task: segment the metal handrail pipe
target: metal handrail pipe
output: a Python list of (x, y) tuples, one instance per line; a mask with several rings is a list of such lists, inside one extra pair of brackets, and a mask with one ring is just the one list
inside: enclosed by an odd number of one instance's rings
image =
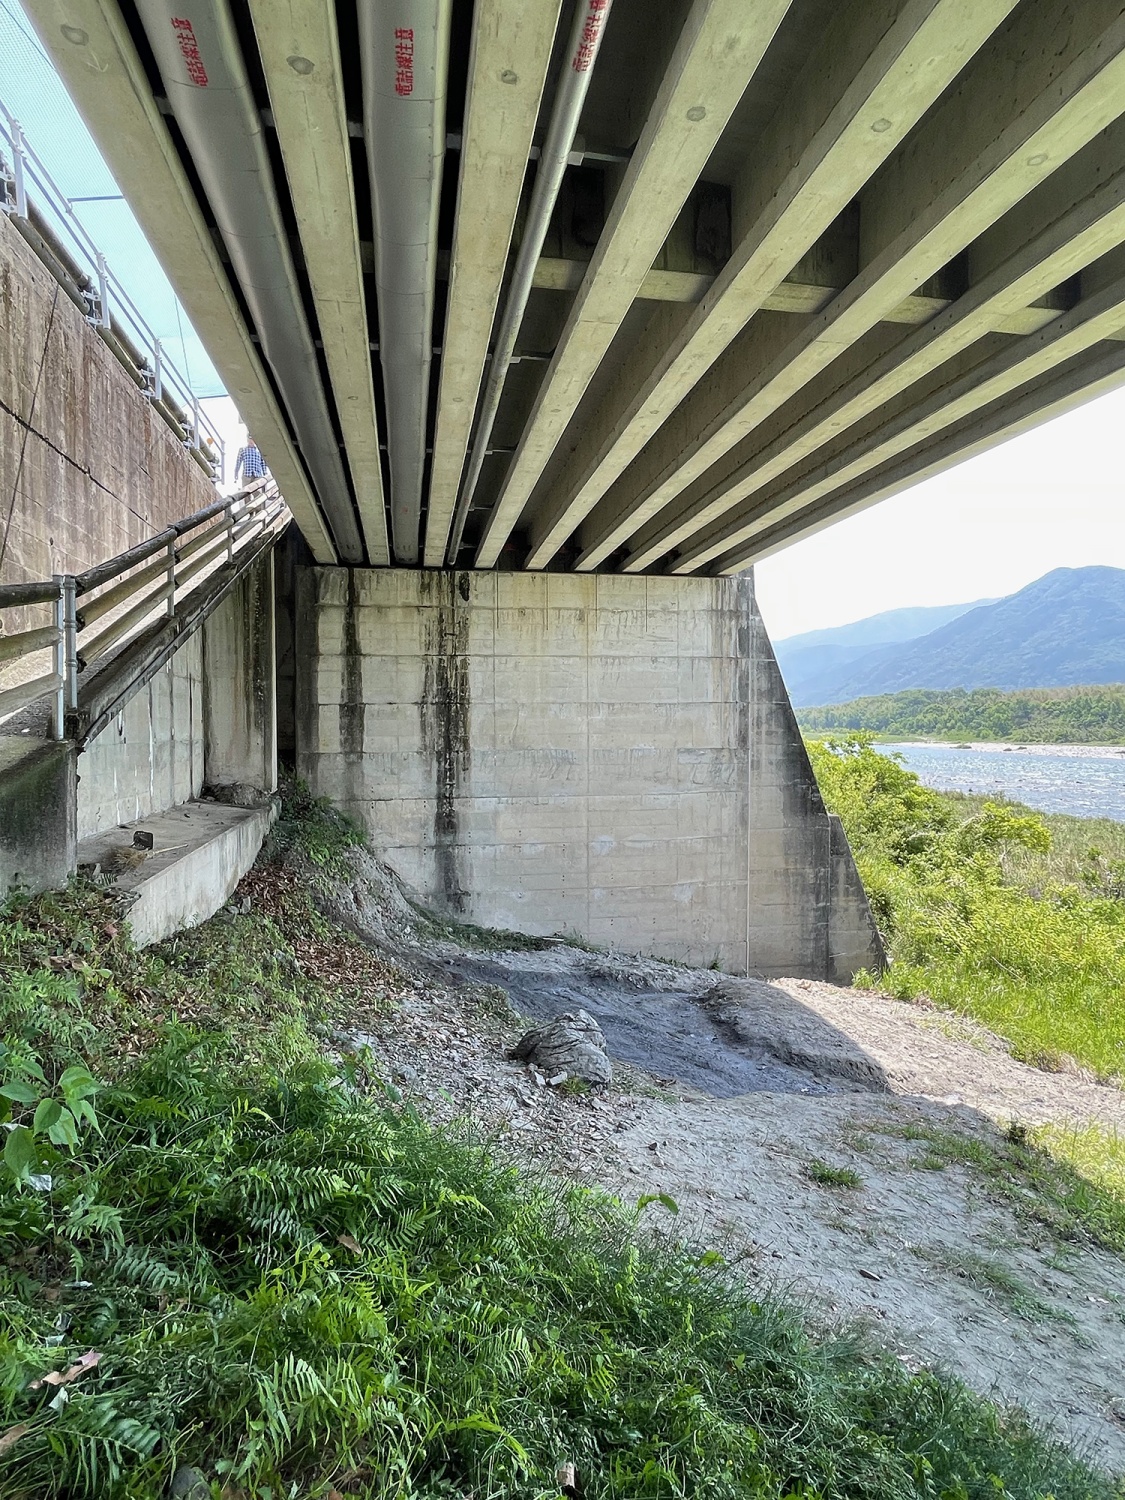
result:
[(185, 583), (217, 560), (225, 557), (228, 545), (228, 539), (225, 531), (221, 536), (215, 539), (182, 568), (177, 570), (177, 588), (182, 589)]
[(54, 645), (58, 634), (56, 626), (53, 625), (32, 629), (10, 635), (0, 635), (0, 663), (20, 658)]
[(52, 580), (43, 580), (0, 585), (0, 609), (53, 602), (58, 593), (58, 585)]
[(172, 523), (170, 529), (180, 536), (194, 529), (208, 520), (232, 507), (239, 497), (231, 497), (221, 498), (189, 516), (179, 521)]
[[(215, 528), (178, 552), (178, 559), (183, 562), (202, 547), (202, 551), (192, 564), (177, 574), (177, 585), (181, 586), (211, 563), (232, 544), (237, 551), (242, 546), (248, 536), (262, 524), (262, 501), (259, 497), (252, 502), (252, 508), (247, 510), (229, 530), (225, 525), (221, 528)], [(278, 509), (284, 508), (284, 502), (279, 502)]]
[(228, 535), (228, 525), (225, 517), (219, 524), (211, 527), (198, 535), (191, 541), (177, 548), (177, 561), (185, 561), (217, 538), (221, 538), (225, 545)]
[(129, 576), (78, 610), (76, 616), (77, 627), (80, 631), (89, 627), (100, 618), (128, 599), (155, 578), (166, 574), (167, 569), (166, 562), (162, 559), (139, 572)]
[(63, 688), (63, 679), (56, 671), (0, 692), (0, 718), (4, 718), (33, 702), (50, 694), (56, 694)]
[(212, 517), (226, 511), (232, 504), (231, 498), (224, 498), (175, 523), (146, 541), (76, 576), (76, 591), (80, 597), (107, 582), (158, 552), (165, 549), (169, 540), (180, 536), (200, 525)]
[(571, 152), (612, 0), (577, 0), (562, 72), (554, 96), (547, 136), (539, 158), (527, 216), (508, 293), (496, 335), (470, 459), (451, 530), (447, 554), (448, 564), (455, 565), (468, 515), (490, 443), (519, 331), (532, 290), (534, 277)]
[(130, 610), (111, 623), (90, 641), (84, 641), (78, 664), (80, 672), (86, 668), (171, 596), (174, 591), (165, 571), (165, 577)]
[(170, 527), (119, 555), (76, 575), (76, 592), (79, 597), (108, 582), (167, 547), (167, 542), (178, 534)]

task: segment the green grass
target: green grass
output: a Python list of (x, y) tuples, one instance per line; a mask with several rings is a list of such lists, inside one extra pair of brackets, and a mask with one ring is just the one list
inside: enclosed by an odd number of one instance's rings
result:
[(502, 929), (490, 929), (449, 917), (441, 916), (420, 906), (416, 906), (418, 932), (422, 936), (435, 940), (452, 942), (464, 948), (480, 952), (539, 951), (555, 946), (553, 940)]
[[(0, 1174), (0, 1498), (18, 1500), (163, 1500), (179, 1464), (197, 1465), (225, 1500), (328, 1500), (328, 1496), (554, 1500), (558, 1463), (573, 1462), (588, 1500), (761, 1497), (765, 1500), (1112, 1500), (1114, 1485), (1015, 1414), (1001, 1412), (946, 1376), (909, 1372), (854, 1331), (811, 1332), (796, 1302), (743, 1281), (713, 1252), (681, 1249), (644, 1229), (675, 1206), (657, 1201), (631, 1209), (595, 1190), (558, 1184), (503, 1164), (465, 1130), (437, 1130), (369, 1080), (377, 1059), (326, 1060), (320, 1039), (356, 1011), (390, 1004), (402, 977), (316, 913), (313, 887), (335, 859), (333, 837), (297, 831), (279, 843), (283, 865), (252, 874), (250, 915), (213, 921), (148, 954), (134, 953), (106, 895), (89, 887), (9, 905), (0, 915), (0, 1036), (42, 1061), (48, 1087), (79, 1057), (102, 1079), (97, 1122), (72, 1153), (39, 1144), (51, 1191), (33, 1191)], [(72, 1370), (90, 1350), (100, 1358), (61, 1387), (33, 1383)]]
[(1009, 1208), (1027, 1229), (1065, 1244), (1093, 1245), (1125, 1256), (1125, 1142), (1096, 1127), (1081, 1128), (1011, 1126), (1004, 1136), (996, 1139), (921, 1123), (899, 1124), (880, 1122), (848, 1137), (847, 1144), (857, 1150), (869, 1149), (871, 1136), (883, 1136), (918, 1144), (919, 1152), (908, 1164), (916, 1170), (941, 1171), (954, 1165), (968, 1170), (988, 1196)]
[(832, 1188), (857, 1189), (862, 1186), (862, 1177), (854, 1169), (843, 1167), (835, 1167), (817, 1158), (813, 1158), (804, 1166), (805, 1175), (811, 1180), (821, 1186)]
[[(100, 1105), (104, 1136), (88, 1142), (51, 1212), (40, 1194), (6, 1192), (0, 1200), (5, 1231), (20, 1248), (3, 1275), (2, 1391), (7, 1423), (28, 1425), (7, 1458), (2, 1491), (7, 1497), (161, 1496), (177, 1463), (194, 1463), (235, 1495), (513, 1495), (548, 1496), (559, 1457), (574, 1461), (589, 1496), (932, 1496), (1110, 1496), (1110, 1485), (950, 1381), (906, 1372), (850, 1335), (812, 1340), (794, 1308), (772, 1295), (752, 1295), (708, 1259), (647, 1245), (635, 1235), (635, 1218), (599, 1193), (526, 1181), (474, 1143), (360, 1095), (324, 1064), (306, 1063), (252, 1079), (239, 1072), (227, 1041), (174, 1030)], [(57, 1411), (28, 1383), (92, 1347), (102, 1358)], [(67, 1230), (67, 1199), (81, 1195), (117, 1216), (102, 1238)]]
[(1073, 1322), (1073, 1317), (1040, 1297), (997, 1258), (954, 1247), (913, 1247), (913, 1253), (932, 1266), (949, 1272), (972, 1285), (999, 1308), (1026, 1321), (1034, 1323), (1048, 1321)]
[(1077, 819), (1045, 819), (1015, 804), (944, 796), (922, 786), (917, 777), (861, 739), (809, 743), (825, 802), (842, 818), (892, 961), (880, 984), (890, 993), (905, 1000), (925, 995), (944, 1006), (971, 1015), (1008, 1040), (1016, 1057), (1049, 1070), (1080, 1065), (1107, 1082), (1125, 1080), (1125, 830), (1100, 825), (1084, 834)]

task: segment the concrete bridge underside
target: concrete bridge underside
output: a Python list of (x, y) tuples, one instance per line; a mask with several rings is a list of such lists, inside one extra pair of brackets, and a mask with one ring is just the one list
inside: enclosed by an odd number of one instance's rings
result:
[(681, 574), (734, 574), (775, 549), (1119, 382), (1125, 372), (1125, 4), (1118, 0), (556, 0), (28, 0), (38, 28), (271, 464), (317, 563)]
[[(202, 777), (272, 790), (273, 735), (311, 785), (364, 820), (377, 846), (422, 899), (455, 916), (757, 972), (843, 977), (879, 962), (880, 944), (845, 839), (821, 801), (745, 572), (757, 557), (1125, 379), (1125, 0), (428, 0), (26, 0), (35, 22), (268, 460), (298, 526), (264, 579), (168, 671), (199, 675)], [(84, 752), (76, 802), (100, 826), (145, 770), (105, 738)], [(25, 330), (9, 330), (11, 412), (30, 401), (34, 312), (50, 292), (20, 250)], [(109, 391), (79, 431), (63, 409), (42, 442), (87, 474), (91, 434), (118, 421), (126, 399)], [(35, 491), (33, 458), (20, 500), (30, 575), (51, 495)], [(138, 703), (134, 744), (158, 745), (155, 711)], [(233, 739), (221, 706), (241, 703)]]

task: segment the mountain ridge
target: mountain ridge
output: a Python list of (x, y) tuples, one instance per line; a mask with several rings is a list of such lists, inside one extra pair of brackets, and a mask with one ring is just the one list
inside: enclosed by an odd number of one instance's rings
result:
[(779, 644), (778, 658), (795, 707), (828, 706), (909, 689), (994, 688), (1004, 691), (1125, 681), (1125, 570), (1092, 564), (1084, 568), (1058, 568), (1003, 599), (966, 606), (954, 618), (913, 639), (874, 645), (866, 650), (830, 640), (790, 650), (793, 639)]

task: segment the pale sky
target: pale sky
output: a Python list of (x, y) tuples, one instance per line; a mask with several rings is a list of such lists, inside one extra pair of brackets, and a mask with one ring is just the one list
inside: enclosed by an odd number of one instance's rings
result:
[(1055, 568), (1100, 564), (1125, 568), (1125, 389), (1114, 391), (794, 545), (755, 568), (758, 599), (767, 628), (774, 639), (841, 624), (898, 607), (966, 602), (1013, 592)]
[[(955, 603), (1010, 593), (1056, 567), (1101, 563), (1125, 568), (1125, 479), (1122, 475), (1121, 436), (1125, 431), (1125, 393), (1122, 389), (789, 548), (756, 568), (758, 596), (766, 624), (775, 639), (909, 605)], [(20, 118), (33, 145), (174, 361), (206, 404), (227, 442), (228, 478), (245, 433), (212, 365), (17, 0), (0, 0), (0, 101)]]

